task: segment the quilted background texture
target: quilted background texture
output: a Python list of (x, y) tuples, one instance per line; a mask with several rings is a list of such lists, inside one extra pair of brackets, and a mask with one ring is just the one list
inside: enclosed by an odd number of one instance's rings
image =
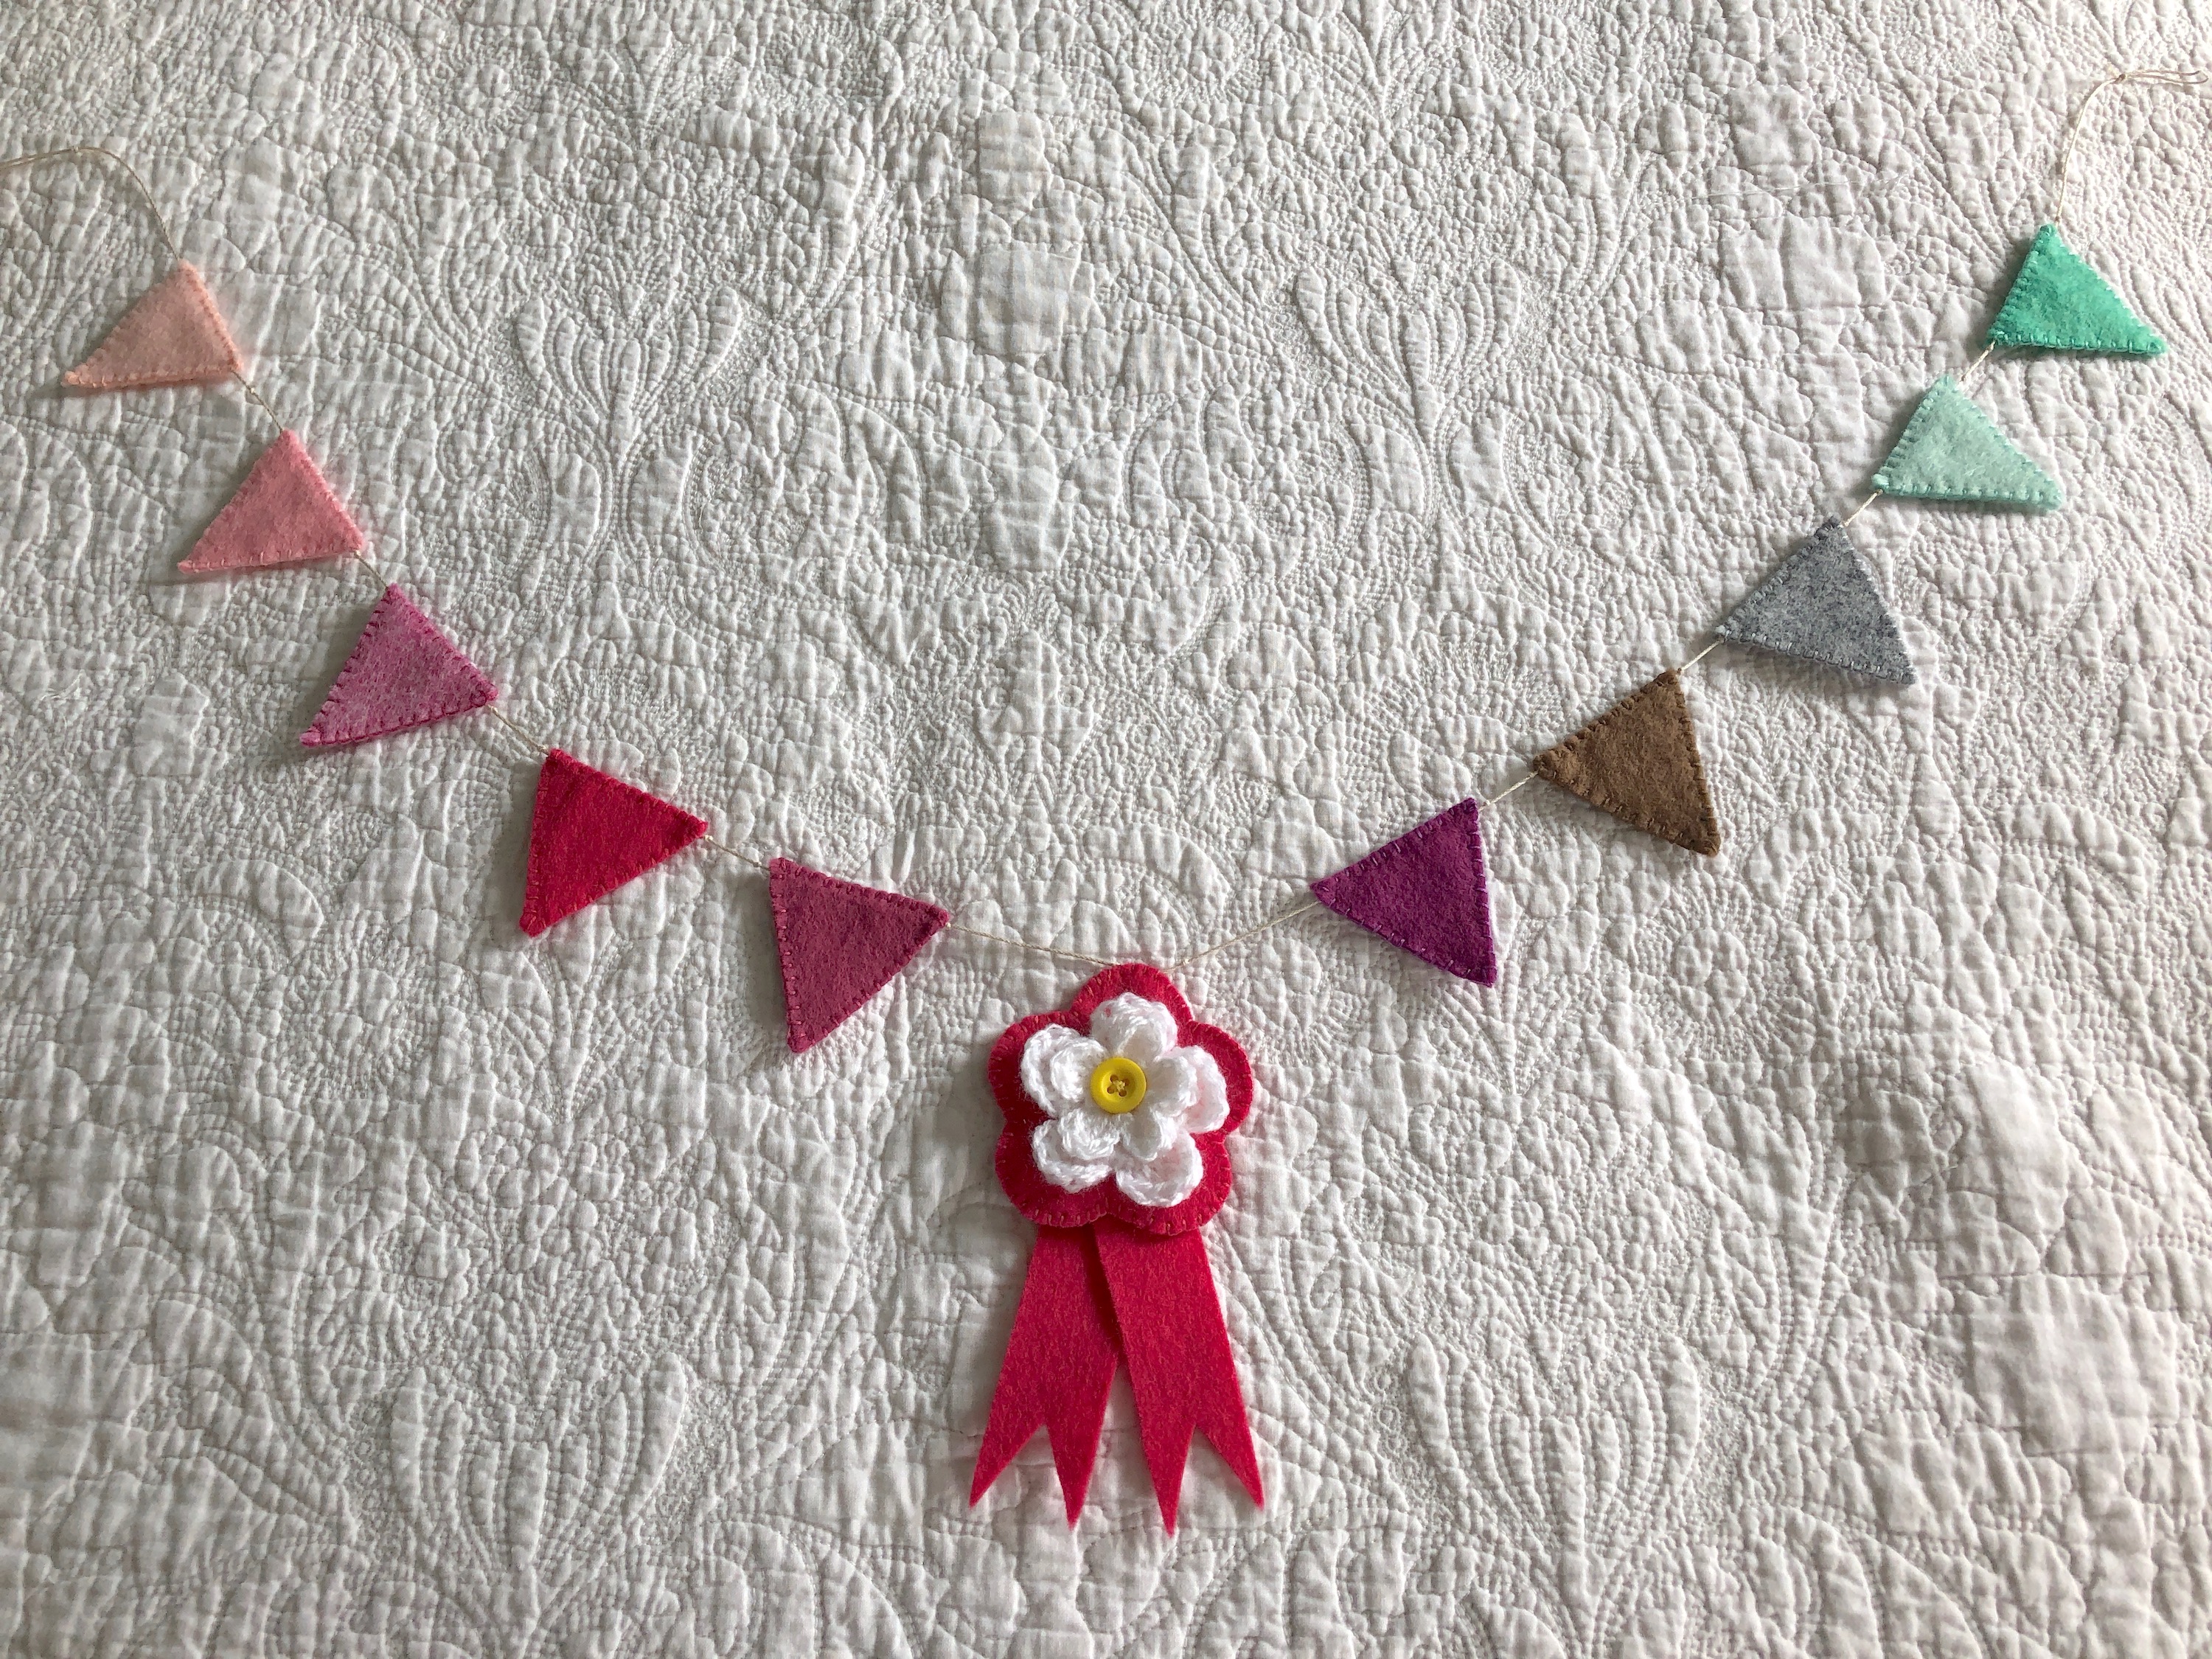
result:
[[(1016, 1017), (1062, 1005), (1087, 970), (948, 933), (817, 1052), (788, 1054), (763, 878), (698, 848), (532, 943), (517, 931), (534, 761), (481, 718), (328, 755), (297, 744), (379, 590), (358, 568), (192, 581), (173, 568), (270, 434), (234, 388), (81, 398), (58, 381), (164, 268), (155, 232), (112, 174), (65, 166), (0, 179), (0, 1651), (45, 1656), (1357, 1655), (2172, 1656), (2212, 1650), (2212, 97), (2135, 88), (2100, 102), (2065, 231), (2172, 349), (2157, 362), (2000, 359), (1975, 395), (2069, 498), (2049, 518), (1884, 502), (1853, 526), (1923, 677), (1895, 689), (1725, 647), (1686, 677), (1727, 842), (1696, 860), (1538, 785), (1486, 822), (1503, 977), (1484, 991), (1320, 913), (1181, 975), (1195, 1010), (1249, 1048), (1260, 1081), (1230, 1204), (1206, 1234), (1268, 1483), (1258, 1511), (1202, 1449), (1164, 1538), (1119, 1387), (1088, 1511), (1071, 1535), (1042, 1442), (971, 1512), (964, 1498), (1032, 1236), (992, 1179), (988, 1044)], [(1936, 374), (1963, 366), (2051, 200), (2061, 125), (2108, 65), (2188, 63), (2212, 26), (2204, 0), (1183, 0), (581, 4), (50, 3), (0, 16), (3, 148), (106, 142), (144, 169), (281, 416), (305, 431), (387, 568), (496, 679), (516, 719), (749, 847), (956, 906), (969, 924), (1164, 963), (1285, 908), (1318, 877), (1523, 764), (1671, 661), (1864, 482)]]

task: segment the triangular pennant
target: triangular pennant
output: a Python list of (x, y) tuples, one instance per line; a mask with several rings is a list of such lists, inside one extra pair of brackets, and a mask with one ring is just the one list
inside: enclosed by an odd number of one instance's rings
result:
[(2036, 234), (2002, 306), (1987, 332), (1990, 343), (2047, 349), (2149, 357), (2163, 353), (2166, 343), (2144, 325), (2098, 272), (2065, 245), (2055, 225), (2045, 224)]
[(1342, 870), (1312, 884), (1310, 890), (1322, 904), (1448, 973), (1487, 986), (1497, 982), (1497, 963), (1476, 800), (1468, 799), (1451, 807)]
[(1873, 480), (1875, 489), (1891, 495), (1952, 501), (1985, 501), (2046, 512), (2063, 504), (2060, 486), (2008, 441), (1955, 380), (1945, 375), (1923, 397), (1897, 444)]
[(654, 867), (707, 832), (705, 821), (556, 750), (549, 752), (539, 774), (534, 804), (521, 929), (532, 937)]
[(498, 694), (491, 683), (395, 585), (386, 587), (312, 726), (300, 736), (303, 745), (313, 746), (357, 743), (444, 720), (493, 702)]
[(780, 857), (769, 866), (769, 891), (786, 1000), (788, 1042), (793, 1053), (802, 1053), (826, 1036), (872, 998), (951, 920), (949, 912), (932, 903), (830, 877)]
[(328, 560), (359, 551), (366, 544), (362, 532), (343, 508), (295, 433), (287, 430), (261, 454), (240, 488), (218, 513), (178, 568), (190, 574)]
[(1917, 678), (1894, 621), (1863, 560), (1839, 521), (1831, 516), (1715, 629), (1725, 638), (1871, 676), (1911, 684)]
[(88, 357), (63, 377), (67, 386), (90, 390), (117, 390), (220, 381), (242, 371), (242, 358), (197, 270), (181, 261), (168, 276), (142, 296)]
[(1720, 836), (1689, 712), (1677, 673), (1669, 669), (1568, 738), (1533, 759), (1534, 773), (1639, 830), (1707, 856), (1718, 853)]

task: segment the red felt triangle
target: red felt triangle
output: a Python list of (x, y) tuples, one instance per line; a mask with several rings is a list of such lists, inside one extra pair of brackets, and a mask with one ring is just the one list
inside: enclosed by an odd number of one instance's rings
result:
[(302, 744), (312, 746), (356, 743), (438, 721), (491, 703), (497, 696), (495, 687), (396, 586), (386, 586), (312, 726), (300, 736)]
[(88, 390), (114, 390), (222, 381), (243, 368), (240, 356), (198, 271), (181, 261), (163, 280), (143, 295), (88, 356), (63, 377), (66, 385)]
[(325, 560), (356, 553), (366, 544), (362, 532), (344, 511), (296, 434), (287, 430), (263, 453), (240, 488), (216, 515), (179, 568), (190, 574)]
[(707, 822), (556, 750), (550, 751), (541, 769), (535, 798), (521, 929), (532, 937), (653, 868), (707, 832)]
[(822, 1040), (879, 991), (951, 919), (948, 911), (933, 904), (824, 875), (781, 857), (769, 866), (769, 890), (786, 999), (788, 1042), (793, 1053), (801, 1053)]

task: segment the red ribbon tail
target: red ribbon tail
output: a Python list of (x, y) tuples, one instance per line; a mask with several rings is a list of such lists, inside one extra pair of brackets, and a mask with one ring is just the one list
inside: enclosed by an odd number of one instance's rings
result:
[(1083, 1509), (1117, 1360), (1107, 1290), (1089, 1229), (1042, 1229), (1037, 1237), (977, 1461), (969, 1503), (975, 1504), (1040, 1426), (1048, 1433), (1071, 1526)]
[(1204, 1243), (1196, 1230), (1166, 1237), (1144, 1233), (1111, 1219), (1101, 1219), (1092, 1229), (1131, 1380), (1144, 1451), (1166, 1529), (1173, 1534), (1188, 1450), (1194, 1431), (1203, 1431), (1258, 1504), (1263, 1501), (1258, 1461)]

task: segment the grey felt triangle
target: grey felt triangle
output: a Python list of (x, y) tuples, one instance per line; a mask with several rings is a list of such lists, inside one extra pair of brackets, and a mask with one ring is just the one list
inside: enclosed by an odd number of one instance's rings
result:
[(1910, 684), (1917, 678), (1896, 625), (1868, 569), (1839, 521), (1831, 517), (1723, 622), (1715, 630), (1725, 638), (1871, 676)]

